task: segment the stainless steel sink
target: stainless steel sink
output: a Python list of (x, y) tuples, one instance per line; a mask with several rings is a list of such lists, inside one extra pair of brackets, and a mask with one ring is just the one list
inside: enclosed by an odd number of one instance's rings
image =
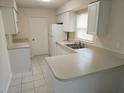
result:
[(85, 45), (83, 44), (64, 44), (67, 46), (73, 49), (78, 49), (85, 48)]

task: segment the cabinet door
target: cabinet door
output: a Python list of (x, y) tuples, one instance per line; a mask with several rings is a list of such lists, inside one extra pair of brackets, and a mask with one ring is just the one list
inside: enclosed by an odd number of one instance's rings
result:
[(69, 13), (67, 12), (68, 13), (64, 13), (63, 16), (63, 29), (64, 31), (68, 31), (69, 29)]
[(70, 50), (67, 48), (58, 44), (56, 44), (56, 55), (65, 55), (75, 53), (75, 51)]
[(6, 8), (1, 8), (2, 12), (3, 21), (5, 29), (5, 33), (8, 34), (16, 34), (18, 32), (17, 21), (17, 17), (16, 19), (17, 16), (15, 11), (14, 8), (10, 8), (4, 7)]
[(57, 18), (57, 22), (59, 23), (63, 23), (63, 15), (61, 14), (62, 15), (58, 15)]
[(14, 20), (13, 20), (15, 23), (15, 33), (18, 33), (18, 20), (17, 13), (13, 8), (13, 12), (14, 16), (13, 14)]
[(67, 12), (63, 14), (63, 30), (66, 32), (75, 32), (76, 30), (76, 17), (75, 13), (71, 11), (72, 12)]
[(15, 49), (9, 50), (9, 54), (11, 67), (13, 73), (19, 73), (26, 72), (31, 70), (31, 66), (30, 53), (30, 48), (23, 48), (19, 49)]
[(56, 53), (57, 57), (59, 55), (63, 55), (70, 54), (68, 52), (63, 49), (65, 48), (60, 47), (62, 46), (56, 45)]
[(18, 11), (18, 7), (15, 0), (13, 0), (13, 6), (16, 11)]
[(95, 2), (97, 3), (90, 4), (88, 7), (88, 29), (87, 33), (89, 34), (96, 35), (97, 33), (98, 20), (99, 14), (99, 8), (100, 2)]

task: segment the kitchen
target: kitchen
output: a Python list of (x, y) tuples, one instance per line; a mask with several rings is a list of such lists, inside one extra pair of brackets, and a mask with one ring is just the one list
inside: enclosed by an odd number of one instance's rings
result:
[(6, 45), (4, 42), (6, 42), (5, 37), (6, 36), (2, 37), (2, 34), (6, 34), (7, 44), (8, 49), (6, 50), (6, 54), (9, 53), (9, 58), (4, 58), (4, 54), (0, 59), (2, 58), (0, 66), (0, 74), (2, 77), (0, 80), (0, 93), (42, 93), (40, 92), (49, 93), (61, 93), (65, 92), (80, 93), (124, 93), (124, 73), (123, 69), (124, 61), (123, 56), (124, 52), (123, 41), (123, 26), (124, 22), (123, 18), (124, 14), (123, 9), (124, 2), (121, 0), (71, 0), (62, 0), (46, 1), (34, 0), (30, 1), (22, 0), (0, 0), (0, 8), (5, 32), (1, 33), (1, 52), (5, 53), (2, 50)]

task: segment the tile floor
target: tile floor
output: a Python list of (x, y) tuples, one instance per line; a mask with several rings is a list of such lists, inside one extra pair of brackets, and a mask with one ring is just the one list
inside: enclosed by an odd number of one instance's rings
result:
[(47, 56), (34, 56), (36, 57), (32, 58), (32, 70), (30, 72), (18, 73), (14, 75), (13, 76), (8, 92), (9, 93), (49, 93), (47, 92), (48, 90), (47, 86), (43, 72), (44, 60), (44, 58)]

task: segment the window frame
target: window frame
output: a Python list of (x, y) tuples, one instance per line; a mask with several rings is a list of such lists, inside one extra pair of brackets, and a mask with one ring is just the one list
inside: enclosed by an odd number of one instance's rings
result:
[[(87, 43), (94, 43), (96, 37), (97, 36), (93, 35), (92, 34), (93, 38), (92, 40), (88, 40), (77, 37), (77, 31), (78, 33), (77, 28), (78, 30), (77, 25), (77, 16), (82, 14), (85, 13), (83, 14), (88, 13), (88, 9), (84, 9), (82, 10), (81, 10), (77, 12), (76, 13), (76, 37), (75, 35), (76, 39), (77, 39)], [(82, 29), (84, 29), (83, 27)], [(86, 31), (86, 33), (87, 33), (87, 32)], [(90, 35), (90, 34), (89, 33), (89, 35)]]

